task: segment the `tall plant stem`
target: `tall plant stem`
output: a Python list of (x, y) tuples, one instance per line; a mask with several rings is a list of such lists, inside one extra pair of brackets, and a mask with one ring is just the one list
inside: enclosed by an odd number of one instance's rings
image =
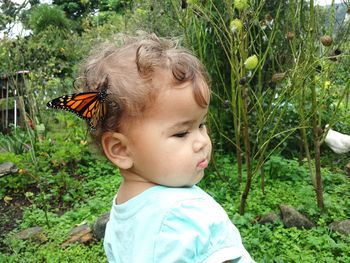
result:
[(314, 146), (315, 156), (314, 155), (315, 161), (315, 176), (316, 182), (315, 188), (318, 207), (320, 208), (321, 212), (324, 212), (324, 204), (322, 188), (321, 170), (320, 153), (320, 130), (318, 126), (317, 102), (316, 93), (316, 88), (314, 83), (311, 84), (312, 107), (312, 113), (313, 111), (312, 120), (313, 142)]
[[(318, 112), (317, 97), (315, 84), (314, 81), (311, 85), (312, 109), (312, 123), (313, 139), (315, 154), (315, 169), (316, 185), (315, 192), (316, 190), (317, 203), (322, 213), (324, 210), (324, 206), (322, 188), (321, 172), (320, 153), (320, 139), (318, 125)], [(313, 37), (315, 33), (315, 25), (314, 0), (310, 0), (310, 47), (314, 50), (313, 45), (314, 47)]]
[(245, 152), (246, 161), (247, 177), (244, 191), (242, 194), (240, 205), (240, 214), (243, 215), (245, 211), (245, 206), (249, 192), (251, 187), (252, 177), (251, 156), (250, 142), (249, 137), (249, 131), (248, 110), (248, 102), (247, 104), (248, 96), (248, 88), (246, 85), (243, 89), (242, 96), (242, 108), (243, 126), (244, 124), (243, 131), (244, 140)]
[[(324, 204), (322, 188), (321, 170), (320, 153), (320, 138), (319, 129), (317, 123), (317, 117), (316, 112), (314, 112), (313, 121), (313, 135), (315, 155), (315, 168), (316, 186), (315, 190), (316, 190), (317, 203), (319, 208), (320, 208), (321, 212), (324, 212)], [(316, 98), (316, 93), (314, 85), (313, 84), (312, 91), (312, 95), (313, 99), (312, 108), (316, 107), (317, 106), (315, 96)]]
[(312, 163), (309, 147), (308, 140), (307, 141), (306, 127), (305, 114), (304, 110), (305, 100), (305, 94), (304, 89), (302, 89), (299, 103), (300, 107), (299, 113), (300, 119), (301, 129), (300, 127), (301, 136), (304, 148), (306, 158), (308, 163), (310, 178), (312, 183), (314, 187), (316, 187), (315, 176), (314, 178)]
[[(239, 186), (242, 180), (242, 160), (241, 153), (242, 153), (240, 141), (241, 133), (241, 125), (240, 121), (241, 117), (241, 104), (240, 91), (241, 89), (237, 79), (240, 75), (239, 68), (239, 63), (236, 52), (241, 42), (235, 43), (232, 34), (229, 34), (230, 40), (230, 48), (231, 74), (230, 79), (231, 77), (231, 106), (234, 114), (233, 115), (234, 134), (235, 138), (236, 148), (237, 173), (237, 182)], [(239, 37), (242, 38), (242, 33)]]
[[(233, 114), (233, 120), (235, 135), (236, 148), (237, 170), (237, 178), (238, 184), (239, 186), (242, 180), (242, 161), (241, 152), (242, 154), (240, 139), (241, 135), (240, 110), (240, 102), (240, 98), (237, 94), (240, 89), (240, 88), (236, 83), (234, 77), (234, 76), (231, 77), (232, 85), (232, 97), (231, 101), (232, 105), (232, 109), (233, 109), (235, 114)], [(238, 76), (234, 71), (233, 69), (230, 74)]]

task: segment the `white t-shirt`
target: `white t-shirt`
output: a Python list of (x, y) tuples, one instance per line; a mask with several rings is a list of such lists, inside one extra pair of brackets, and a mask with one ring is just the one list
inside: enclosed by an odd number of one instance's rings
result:
[(104, 242), (104, 246), (109, 262), (126, 263), (195, 263), (199, 262), (216, 263), (232, 260), (234, 262), (254, 262), (242, 244), (239, 232), (229, 219), (225, 211), (216, 201), (197, 186), (185, 188), (173, 188), (161, 186), (154, 186), (124, 203), (117, 206), (114, 198), (109, 220), (107, 224)]

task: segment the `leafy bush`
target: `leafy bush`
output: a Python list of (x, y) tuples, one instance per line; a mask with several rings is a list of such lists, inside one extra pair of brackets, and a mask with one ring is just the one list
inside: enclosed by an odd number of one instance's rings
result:
[[(280, 156), (272, 156), (263, 168), (265, 179), (264, 193), (261, 188), (261, 174), (256, 175), (254, 179), (251, 192), (248, 198), (247, 211), (244, 216), (238, 214), (240, 194), (243, 190), (243, 186), (239, 187), (237, 183), (237, 177), (234, 160), (224, 155), (217, 155), (215, 158), (216, 166), (220, 168), (218, 173), (212, 166), (210, 171), (199, 184), (214, 197), (226, 210), (233, 222), (237, 226), (241, 233), (244, 245), (257, 262), (348, 262), (350, 258), (348, 248), (350, 237), (330, 231), (328, 225), (334, 221), (342, 220), (350, 218), (350, 199), (348, 193), (350, 182), (343, 173), (334, 173), (326, 169), (322, 169), (324, 188), (324, 194), (326, 213), (322, 214), (316, 204), (316, 199), (306, 162), (301, 165), (295, 160), (287, 160)], [(280, 220), (273, 224), (261, 225), (255, 222), (262, 215), (272, 212), (279, 214), (278, 204), (289, 204), (310, 218), (316, 223), (316, 227), (309, 230), (302, 230), (294, 228), (285, 228)]]
[(32, 29), (35, 34), (39, 33), (45, 30), (50, 27), (54, 27), (57, 30), (69, 30), (70, 26), (70, 22), (63, 11), (59, 7), (51, 5), (45, 4), (34, 6), (33, 10), (30, 11), (27, 26)]
[[(350, 217), (349, 207), (350, 201), (347, 195), (350, 183), (344, 174), (328, 172), (327, 168), (323, 170), (326, 213), (321, 215), (315, 201), (315, 194), (311, 185), (307, 167), (301, 166), (294, 160), (287, 160), (279, 156), (273, 156), (264, 168), (265, 176), (265, 192), (261, 192), (259, 176), (254, 179), (251, 195), (255, 197), (248, 200), (247, 212), (244, 216), (238, 215), (240, 193), (242, 189), (237, 184), (237, 178), (232, 159), (224, 155), (217, 155), (215, 159), (219, 168), (219, 173), (212, 167), (200, 184), (207, 191), (224, 207), (230, 217), (241, 233), (244, 245), (257, 262), (347, 262), (350, 258), (348, 252), (349, 237), (330, 231), (327, 226), (332, 222)], [(98, 217), (110, 209), (111, 201), (120, 183), (120, 178), (115, 167), (103, 158), (93, 159), (84, 155), (80, 162), (71, 168), (71, 174), (81, 175), (80, 184), (70, 184), (72, 192), (76, 191), (81, 195), (71, 202), (71, 209), (60, 216), (60, 207), (51, 202), (50, 212), (46, 214), (41, 205), (37, 205), (42, 201), (35, 195), (33, 205), (24, 209), (24, 214), (20, 224), (21, 229), (38, 225), (45, 227), (45, 235), (49, 237), (49, 241), (43, 245), (11, 239), (11, 235), (7, 237), (6, 244), (11, 247), (13, 255), (6, 255), (6, 262), (11, 262), (27, 256), (29, 263), (38, 260), (46, 260), (50, 257), (61, 262), (68, 260), (72, 262), (83, 262), (88, 260), (92, 262), (106, 262), (101, 242), (94, 243), (87, 247), (79, 244), (74, 244), (63, 250), (58, 247), (67, 237), (70, 230), (75, 225), (84, 222), (92, 223)], [(309, 217), (316, 223), (316, 227), (309, 230), (302, 230), (294, 228), (285, 228), (280, 220), (273, 224), (261, 225), (256, 223), (256, 218), (271, 211), (278, 213), (278, 206), (281, 203), (292, 205)], [(52, 191), (50, 198), (57, 199), (60, 193)], [(58, 179), (49, 186), (55, 189), (54, 185), (63, 183)], [(46, 216), (52, 228), (46, 227)], [(55, 175), (60, 177), (59, 170)]]

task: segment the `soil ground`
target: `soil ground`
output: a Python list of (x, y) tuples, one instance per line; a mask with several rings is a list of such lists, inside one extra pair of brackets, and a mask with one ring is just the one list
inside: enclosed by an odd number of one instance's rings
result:
[(30, 205), (30, 201), (20, 196), (11, 196), (13, 199), (7, 203), (3, 200), (0, 200), (0, 252), (10, 252), (8, 247), (3, 243), (5, 235), (17, 227), (18, 221), (22, 219), (22, 215), (23, 213), (22, 208), (27, 206)]

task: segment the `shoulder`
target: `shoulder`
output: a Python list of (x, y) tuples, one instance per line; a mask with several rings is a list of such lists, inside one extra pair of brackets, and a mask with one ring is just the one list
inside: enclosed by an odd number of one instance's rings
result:
[(193, 221), (199, 223), (197, 220), (202, 219), (199, 221), (204, 223), (202, 224), (206, 224), (225, 221), (229, 220), (228, 216), (224, 210), (214, 199), (199, 188), (193, 190), (193, 194), (187, 194), (186, 192), (179, 198), (174, 199), (166, 217), (166, 219), (170, 219), (173, 217), (179, 217), (188, 219), (188, 221)]
[(189, 195), (185, 194), (186, 198), (180, 198), (170, 206), (160, 226), (159, 232), (155, 244), (155, 259), (160, 258), (165, 262), (174, 262), (180, 258), (185, 262), (209, 262), (210, 258), (214, 259), (213, 262), (220, 262), (241, 257), (245, 250), (241, 242), (241, 238), (237, 229), (232, 223), (224, 210), (216, 201), (198, 187), (193, 194)]
[(184, 199), (178, 200), (170, 206), (163, 220), (161, 227), (161, 232), (174, 235), (185, 233), (193, 233), (195, 236), (203, 238), (213, 238), (213, 236), (223, 231), (232, 230), (232, 227), (235, 228), (231, 222), (223, 208), (212, 198), (206, 194), (195, 195)]

